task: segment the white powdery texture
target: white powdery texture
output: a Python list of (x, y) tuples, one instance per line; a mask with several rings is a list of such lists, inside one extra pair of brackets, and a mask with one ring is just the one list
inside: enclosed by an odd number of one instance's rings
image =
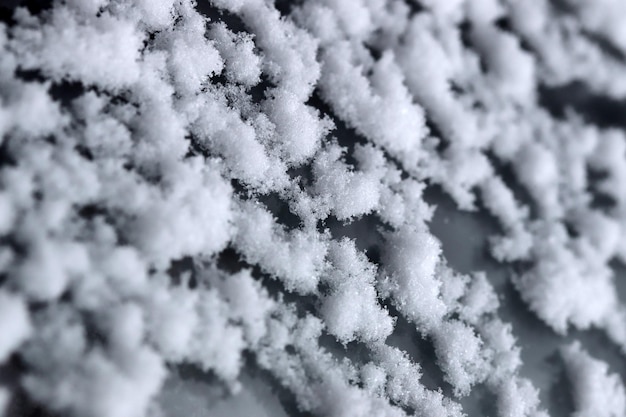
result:
[[(593, 328), (601, 330), (626, 354), (626, 309), (617, 295), (612, 264), (626, 259), (626, 137), (622, 129), (601, 127), (571, 108), (559, 116), (544, 107), (540, 94), (582, 84), (595, 98), (626, 99), (626, 7), (621, 0), (444, 0), (308, 0), (296, 2), (264, 0), (59, 0), (47, 2), (15, 1), (0, 6), (0, 368), (11, 374), (0, 382), (0, 416), (31, 407), (70, 417), (137, 417), (161, 415), (161, 393), (170, 370), (185, 365), (205, 373), (228, 396), (241, 389), (242, 373), (261, 371), (301, 412), (330, 417), (376, 416), (463, 417), (462, 397), (488, 390), (499, 417), (546, 417), (537, 388), (521, 375), (522, 357), (513, 326), (499, 318), (500, 299), (485, 273), (460, 274), (448, 264), (442, 244), (428, 227), (436, 208), (426, 203), (427, 190), (442, 189), (461, 210), (483, 210), (497, 221), (501, 231), (489, 239), (492, 258), (519, 267), (510, 279), (526, 306), (558, 334)], [(574, 343), (561, 351), (573, 389), (576, 417), (623, 417), (626, 399), (620, 378)], [(430, 359), (412, 355), (396, 343), (407, 328), (433, 351)], [(430, 378), (433, 367), (442, 373), (434, 389)], [(597, 204), (600, 195), (612, 204)]]

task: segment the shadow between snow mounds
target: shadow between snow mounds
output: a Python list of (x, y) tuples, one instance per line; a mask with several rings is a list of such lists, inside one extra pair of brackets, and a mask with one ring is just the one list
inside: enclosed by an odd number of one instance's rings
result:
[(557, 118), (565, 118), (567, 109), (571, 109), (575, 111), (588, 123), (595, 125), (601, 128), (626, 128), (626, 101), (613, 98), (595, 93), (585, 84), (579, 81), (575, 81), (568, 84), (560, 86), (553, 86), (539, 85), (538, 91), (539, 95), (539, 104), (543, 107), (553, 116)]
[(295, 399), (292, 394), (281, 386), (269, 372), (259, 369), (250, 358), (249, 353), (245, 361), (244, 371), (240, 377), (241, 389), (235, 393), (227, 392), (219, 381), (211, 373), (205, 372), (193, 365), (181, 365), (174, 368), (171, 373), (158, 400), (167, 416), (223, 417), (248, 416), (252, 415), (260, 417), (313, 417), (310, 413), (302, 412), (297, 406)]
[(574, 411), (574, 403), (571, 391), (571, 385), (566, 374), (565, 362), (559, 353), (556, 349), (553, 354), (547, 357), (546, 362), (552, 370), (552, 377), (550, 386), (546, 390), (547, 401), (546, 405), (551, 417), (567, 417), (572, 415)]
[(422, 376), (419, 381), (428, 389), (434, 391), (441, 390), (446, 397), (453, 397), (452, 392), (452, 386), (445, 381), (443, 372), (437, 364), (437, 359), (434, 346), (431, 340), (422, 336), (418, 331), (415, 325), (402, 316), (392, 305), (386, 304), (385, 306), (388, 310), (391, 316), (396, 318), (396, 322), (393, 333), (386, 340), (386, 344), (398, 348), (406, 353), (412, 362), (419, 364), (422, 371)]

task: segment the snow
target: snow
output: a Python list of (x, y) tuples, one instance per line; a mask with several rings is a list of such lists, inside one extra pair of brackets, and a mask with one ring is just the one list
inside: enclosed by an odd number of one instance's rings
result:
[(37, 378), (33, 376), (29, 377), (24, 381), (25, 385), (39, 401), (47, 402), (52, 409), (63, 410), (75, 414), (98, 417), (110, 416), (117, 417), (145, 414), (148, 410), (149, 399), (160, 385), (164, 374), (164, 370), (157, 355), (148, 351), (132, 352), (133, 365), (131, 369), (126, 370), (126, 374), (121, 374), (114, 364), (100, 352), (95, 351), (85, 357), (83, 362), (78, 366), (79, 370), (54, 385), (46, 382), (45, 377)]
[(501, 393), (497, 404), (499, 414), (505, 416), (520, 417), (525, 416), (546, 417), (549, 415), (544, 411), (535, 411), (539, 401), (536, 389), (532, 385), (527, 379), (520, 382), (508, 380), (504, 382), (501, 388)]
[(468, 287), (463, 295), (463, 306), (461, 310), (461, 315), (464, 320), (470, 323), (477, 323), (480, 317), (486, 314), (495, 312), (499, 305), (498, 297), (484, 273), (478, 273), (473, 275)]
[(332, 123), (324, 119), (320, 119), (317, 111), (299, 101), (297, 96), (287, 90), (273, 90), (271, 95), (262, 105), (263, 110), (269, 119), (276, 127), (276, 132), (275, 146), (287, 164), (297, 166), (309, 160), (315, 153), (320, 146), (321, 141), (332, 127)]
[(377, 301), (378, 295), (374, 286), (376, 268), (366, 260), (363, 254), (358, 252), (352, 241), (345, 239), (339, 242), (331, 244), (329, 252), (329, 258), (336, 270), (326, 278), (331, 289), (331, 293), (322, 301), (321, 313), (329, 332), (335, 335), (339, 341), (345, 343), (358, 338), (365, 342), (382, 341), (393, 332), (394, 321), (387, 311), (379, 306)]
[[(292, 93), (301, 100), (306, 99), (311, 93), (320, 73), (320, 66), (315, 57), (317, 50), (317, 41), (306, 31), (298, 27), (289, 20), (282, 20), (279, 12), (273, 7), (267, 5), (263, 2), (253, 0), (242, 6), (241, 15), (244, 22), (255, 34), (255, 40), (258, 46), (263, 52), (263, 66), (271, 79), (279, 86)], [(232, 9), (237, 7), (236, 2), (227, 6)]]
[(77, 17), (70, 8), (58, 7), (42, 23), (41, 29), (37, 27), (38, 19), (30, 15), (22, 8), (16, 16), (24, 24), (13, 32), (15, 36), (8, 46), (20, 56), (21, 66), (25, 69), (39, 69), (57, 81), (64, 78), (101, 86), (106, 89), (121, 89), (136, 81), (140, 75), (139, 64), (140, 50), (144, 35), (139, 33), (132, 22), (119, 19), (105, 13), (97, 19)]
[(500, 31), (493, 26), (486, 24), (482, 25), (478, 24), (472, 32), (472, 37), (490, 72), (494, 76), (489, 80), (497, 83), (499, 93), (522, 103), (532, 100), (535, 93), (535, 65), (533, 57), (520, 47), (518, 38), (505, 32)]
[(168, 26), (172, 23), (174, 16), (174, 0), (166, 0), (155, 4), (147, 0), (141, 0), (135, 3), (141, 14), (141, 22), (152, 29), (157, 30), (162, 29)]
[(194, 124), (193, 130), (198, 137), (201, 144), (212, 147), (226, 162), (227, 167), (232, 172), (232, 176), (252, 185), (260, 186), (268, 175), (273, 161), (268, 157), (262, 144), (257, 140), (254, 127), (242, 120), (236, 113), (229, 110), (225, 102), (218, 96), (216, 100), (209, 100), (200, 106), (202, 113)]
[(344, 220), (370, 213), (378, 207), (380, 198), (380, 180), (375, 173), (364, 172), (351, 170), (346, 164), (341, 161), (343, 150), (337, 146), (331, 144), (319, 154), (313, 165), (313, 173), (315, 177), (315, 187), (317, 192), (327, 203), (329, 207), (339, 220)]
[[(311, 415), (460, 417), (469, 412), (466, 399), (487, 391), (500, 417), (545, 417), (542, 380), (529, 379), (524, 330), (507, 309), (515, 296), (559, 341), (572, 341), (561, 352), (571, 383), (576, 417), (623, 416), (626, 399), (618, 371), (589, 355), (578, 341), (591, 329), (626, 353), (625, 308), (615, 266), (626, 261), (626, 140), (622, 126), (606, 126), (589, 115), (597, 100), (620, 107), (626, 93), (622, 53), (626, 51), (625, 8), (619, 0), (546, 2), (463, 0), (444, 1), (320, 0), (290, 3), (259, 0), (67, 1), (44, 8), (0, 5), (0, 327), (0, 363), (16, 375), (0, 386), (0, 410), (10, 409), (16, 392), (51, 415), (133, 417), (160, 415), (171, 371), (186, 366), (203, 374), (220, 395), (218, 411), (234, 397), (254, 403), (246, 385), (250, 371), (280, 391), (276, 400)], [(453, 264), (454, 254), (438, 240), (437, 203), (485, 224), (477, 237), (454, 229), (455, 243), (486, 241), (491, 258), (482, 272)], [(575, 82), (590, 92), (560, 115), (550, 113), (543, 100)], [(433, 345), (430, 357), (413, 344)]]
[(173, 30), (157, 34), (155, 38), (155, 49), (167, 51), (167, 65), (170, 74), (173, 79), (176, 90), (185, 93), (197, 92), (208, 77), (220, 72), (223, 66), (223, 61), (215, 46), (204, 36), (206, 23), (204, 19), (197, 15), (186, 15), (185, 18), (184, 30)]
[(409, 27), (404, 35), (405, 42), (399, 45), (397, 54), (408, 88), (418, 101), (427, 111), (430, 117), (437, 125), (447, 139), (464, 147), (469, 145), (476, 140), (476, 123), (471, 116), (456, 99), (451, 91), (451, 83), (454, 73), (453, 63), (441, 43), (433, 34), (435, 23), (426, 16), (417, 15), (410, 22)]
[(147, 329), (148, 337), (166, 359), (172, 361), (179, 361), (186, 357), (194, 335), (194, 331), (198, 324), (199, 317), (195, 312), (198, 301), (198, 294), (184, 289), (175, 289), (169, 292), (167, 288), (160, 288), (153, 292), (152, 301), (153, 305), (147, 320)]
[(558, 245), (559, 240), (565, 239), (565, 231), (558, 228), (552, 231), (550, 239), (541, 238), (550, 228), (544, 225), (532, 250), (543, 256), (533, 268), (514, 281), (522, 296), (537, 314), (558, 332), (564, 333), (570, 323), (581, 329), (589, 328), (593, 324), (598, 324), (616, 308), (617, 296), (610, 270), (599, 262), (585, 259), (590, 256), (595, 256), (595, 252), (588, 252), (588, 246), (583, 242), (570, 248)]
[(236, 220), (237, 233), (234, 240), (234, 244), (250, 264), (260, 264), (264, 270), (273, 276), (281, 279), (289, 290), (305, 293), (315, 292), (324, 266), (327, 244), (322, 236), (312, 238), (302, 231), (298, 230), (288, 233), (280, 225), (275, 224), (270, 213), (261, 207), (249, 202), (242, 202), (240, 213)]
[(387, 244), (387, 250), (384, 256), (388, 271), (391, 275), (391, 293), (398, 304), (398, 308), (410, 317), (419, 326), (428, 329), (437, 325), (445, 313), (446, 308), (441, 298), (440, 291), (441, 284), (435, 277), (435, 270), (440, 259), (441, 249), (439, 241), (433, 236), (427, 233), (414, 231), (406, 227), (386, 236)]
[(14, 351), (18, 349), (22, 343), (31, 336), (32, 328), (26, 304), (22, 298), (8, 292), (2, 291), (0, 294), (0, 327), (2, 330), (2, 337), (0, 340), (0, 363), (4, 363)]
[(65, 120), (57, 104), (51, 100), (46, 91), (48, 86), (34, 83), (26, 83), (16, 82), (11, 87), (7, 93), (6, 99), (9, 105), (7, 114), (5, 117), (4, 130), (9, 131), (14, 130), (28, 136), (43, 136), (51, 133), (64, 124)]
[(620, 416), (626, 412), (626, 395), (623, 382), (618, 375), (610, 373), (607, 363), (590, 356), (576, 341), (560, 350), (566, 366), (568, 377), (572, 386), (573, 396), (576, 411), (572, 414), (577, 417), (596, 416), (601, 417)]
[(445, 378), (454, 387), (456, 395), (468, 395), (471, 385), (481, 382), (486, 376), (486, 366), (487, 358), (481, 349), (482, 341), (473, 332), (471, 328), (458, 321), (451, 321), (445, 323), (435, 331), (434, 345), (440, 367), (445, 374)]
[[(198, 322), (189, 341), (187, 357), (190, 362), (198, 364), (205, 371), (213, 370), (219, 377), (229, 382), (235, 381), (239, 373), (242, 363), (241, 353), (245, 345), (243, 338), (243, 331), (240, 327), (229, 325), (226, 310), (228, 306), (215, 291), (207, 291), (199, 294), (197, 308)], [(211, 342), (215, 340), (220, 340), (220, 344)]]
[[(195, 159), (174, 173), (172, 184), (175, 188), (173, 192), (165, 190), (153, 197), (156, 204), (145, 208), (142, 214), (129, 226), (129, 238), (151, 259), (176, 259), (195, 253), (213, 254), (223, 248), (231, 235), (231, 225), (232, 219), (230, 193), (230, 187), (215, 171), (214, 167), (203, 165), (199, 159)], [(210, 206), (213, 209), (209, 212), (205, 208)], [(161, 227), (155, 227), (156, 223)], [(197, 224), (202, 225), (200, 229)]]
[(542, 145), (530, 143), (520, 149), (515, 157), (515, 166), (516, 172), (520, 180), (534, 196), (541, 209), (545, 211), (547, 216), (561, 216), (558, 204), (555, 200), (557, 197), (556, 192), (558, 177), (558, 170), (556, 161), (554, 155), (548, 152)]
[(240, 83), (248, 87), (254, 86), (260, 82), (261, 70), (261, 60), (254, 50), (254, 44), (252, 36), (248, 34), (235, 34), (223, 23), (212, 24), (209, 34), (219, 52), (220, 56), (224, 61), (224, 70), (228, 79), (234, 82)]
[(244, 270), (237, 274), (223, 279), (220, 286), (220, 290), (231, 309), (230, 313), (232, 317), (240, 320), (243, 325), (244, 336), (251, 345), (256, 345), (259, 341), (267, 332), (265, 317), (272, 308), (272, 304), (263, 288), (258, 282), (254, 280), (249, 270)]
[(335, 112), (358, 132), (408, 163), (416, 163), (420, 156), (419, 147), (421, 139), (426, 133), (424, 122), (423, 110), (413, 103), (403, 84), (404, 80), (400, 70), (393, 60), (393, 53), (388, 53), (372, 66), (372, 82), (363, 74), (361, 67), (350, 61), (356, 59), (347, 41), (342, 40), (323, 50), (324, 65), (320, 84), (322, 96), (331, 103)]

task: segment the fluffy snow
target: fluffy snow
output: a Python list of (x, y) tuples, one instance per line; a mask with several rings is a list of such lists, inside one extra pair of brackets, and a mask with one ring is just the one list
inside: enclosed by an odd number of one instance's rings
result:
[(576, 342), (563, 348), (561, 353), (567, 368), (568, 377), (573, 388), (573, 398), (576, 409), (574, 416), (578, 417), (595, 416), (601, 417), (622, 416), (626, 411), (626, 394), (622, 380), (618, 375), (609, 373), (608, 365), (604, 362), (594, 358), (581, 348), (580, 344)]
[(329, 258), (335, 269), (326, 279), (330, 288), (330, 293), (323, 301), (321, 312), (329, 332), (335, 335), (338, 340), (345, 343), (358, 338), (364, 341), (382, 341), (393, 332), (394, 321), (387, 311), (380, 306), (377, 301), (378, 295), (374, 286), (376, 275), (375, 267), (365, 259), (364, 255), (357, 250), (353, 242), (346, 239), (339, 242), (332, 242), (329, 252)]
[[(584, 350), (575, 331), (600, 330), (625, 354), (626, 350), (626, 309), (619, 295), (615, 264), (626, 261), (626, 137), (622, 127), (606, 126), (586, 114), (595, 103), (552, 114), (543, 102), (553, 92), (575, 83), (608, 103), (621, 103), (626, 96), (623, 55), (626, 51), (625, 8), (619, 0), (585, 1), (459, 0), (439, 1), (335, 0), (278, 1), (66, 0), (35, 8), (29, 1), (0, 7), (0, 365), (16, 374), (0, 382), (0, 415), (14, 409), (16, 394), (53, 415), (105, 417), (161, 416), (160, 396), (169, 372), (185, 366), (204, 373), (225, 397), (238, 393), (250, 368), (273, 382), (300, 412), (331, 417), (372, 416), (462, 417), (464, 398), (488, 390), (499, 417), (547, 417), (540, 391), (527, 376), (516, 327), (503, 319), (503, 283), (492, 280), (491, 271), (455, 271), (430, 222), (438, 208), (428, 203), (434, 190), (442, 190), (460, 210), (476, 211), (494, 224), (487, 248), (526, 307), (555, 333), (575, 340), (561, 351), (578, 417), (623, 416), (626, 399), (620, 375)], [(433, 349), (431, 358), (402, 350), (399, 333), (407, 327)], [(456, 233), (459, 242), (476, 238)], [(429, 372), (442, 372), (435, 383)]]
[(0, 363), (4, 363), (14, 351), (18, 349), (22, 343), (30, 337), (32, 329), (26, 302), (20, 297), (4, 291), (0, 293), (0, 327), (2, 330), (2, 337), (0, 340)]
[(435, 237), (427, 233), (414, 231), (407, 227), (387, 236), (387, 250), (385, 254), (385, 263), (389, 265), (390, 281), (390, 291), (400, 310), (414, 321), (419, 326), (428, 329), (436, 326), (446, 312), (446, 306), (441, 297), (441, 282), (435, 278), (436, 267), (440, 259), (441, 249), (440, 244)]
[(96, 85), (106, 89), (121, 89), (136, 81), (140, 75), (139, 59), (144, 34), (138, 30), (133, 22), (117, 18), (106, 12), (97, 18), (92, 14), (81, 16), (68, 7), (56, 7), (44, 20), (30, 15), (26, 9), (21, 8), (15, 13), (21, 24), (12, 31), (14, 37), (9, 43), (9, 48), (15, 52), (23, 69), (38, 70), (55, 80), (68, 79)]
[(211, 28), (209, 34), (219, 52), (220, 56), (224, 61), (224, 71), (226, 76), (230, 81), (239, 83), (249, 87), (256, 85), (260, 82), (261, 70), (261, 60), (254, 50), (254, 44), (252, 36), (248, 34), (237, 34), (233, 32), (223, 23), (216, 23)]

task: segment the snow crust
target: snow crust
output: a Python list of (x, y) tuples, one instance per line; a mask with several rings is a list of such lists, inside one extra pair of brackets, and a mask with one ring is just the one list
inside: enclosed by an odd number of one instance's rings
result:
[[(479, 385), (494, 395), (499, 417), (546, 417), (536, 386), (522, 375), (523, 362), (513, 327), (498, 316), (500, 297), (484, 272), (461, 274), (450, 266), (428, 225), (436, 209), (423, 196), (429, 188), (442, 188), (462, 210), (485, 210), (501, 228), (489, 241), (492, 258), (517, 266), (510, 279), (527, 307), (557, 334), (598, 328), (626, 355), (626, 310), (617, 293), (612, 262), (626, 262), (626, 137), (623, 130), (599, 126), (571, 109), (557, 117), (542, 105), (539, 90), (581, 83), (596, 95), (626, 99), (623, 56), (626, 52), (625, 7), (620, 0), (580, 1), (463, 0), (436, 1), (318, 0), (291, 3), (260, 0), (161, 1), (67, 0), (36, 10), (26, 2), (1, 15), (0, 37), (0, 366), (20, 367), (15, 387), (0, 382), (0, 413), (11, 409), (16, 393), (57, 415), (100, 417), (159, 416), (159, 393), (171, 369), (190, 364), (213, 377), (229, 394), (240, 390), (242, 368), (254, 365), (289, 393), (299, 411), (331, 417), (374, 416), (460, 417), (466, 414), (460, 402)], [(625, 416), (626, 399), (620, 378), (575, 342), (562, 348), (578, 417)], [(390, 342), (399, 322), (407, 322), (432, 348), (445, 385), (432, 390), (422, 380), (424, 364)], [(340, 231), (362, 223), (367, 235), (349, 237)], [(609, 208), (595, 203), (599, 195), (612, 200)]]

